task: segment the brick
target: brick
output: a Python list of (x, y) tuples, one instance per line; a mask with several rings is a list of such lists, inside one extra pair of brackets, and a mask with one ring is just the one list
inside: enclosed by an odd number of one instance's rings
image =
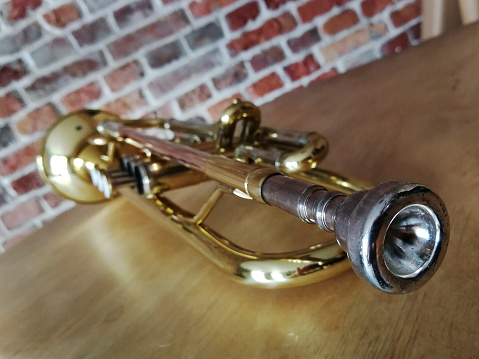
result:
[(12, 230), (33, 219), (43, 213), (41, 206), (36, 199), (32, 199), (22, 203), (20, 203), (17, 207), (10, 211), (3, 213), (0, 218), (8, 230)]
[(30, 227), (24, 230), (22, 230), (20, 234), (14, 237), (9, 239), (5, 242), (2, 245), (5, 251), (6, 251), (13, 247), (22, 241), (23, 239), (37, 230), (37, 228), (33, 226)]
[(91, 12), (95, 12), (96, 11), (107, 7), (115, 2), (117, 0), (84, 0), (84, 1), (88, 8)]
[(155, 41), (169, 36), (177, 32), (188, 25), (189, 22), (184, 11), (180, 10), (169, 14), (169, 15), (158, 20), (151, 24), (121, 38), (111, 43), (108, 47), (115, 60), (132, 54), (142, 47)]
[(135, 81), (143, 76), (143, 72), (138, 62), (134, 61), (130, 62), (111, 72), (104, 77), (107, 84), (112, 91), (118, 91), (122, 89), (129, 84)]
[(186, 35), (185, 38), (190, 48), (194, 50), (215, 42), (223, 37), (223, 33), (220, 27), (215, 23), (209, 23), (201, 28), (197, 29)]
[(0, 149), (6, 147), (11, 144), (15, 142), (15, 137), (12, 130), (9, 125), (5, 125), (1, 127), (0, 128)]
[(257, 2), (250, 2), (231, 12), (227, 14), (225, 18), (228, 24), (230, 29), (233, 31), (237, 30), (243, 27), (250, 21), (256, 19), (259, 14), (259, 7)]
[(71, 64), (66, 66), (59, 70), (53, 72), (46, 76), (41, 77), (34, 81), (30, 86), (25, 89), (31, 99), (35, 100), (44, 98), (52, 94), (79, 79), (83, 78), (89, 74), (101, 69), (105, 66), (105, 60), (101, 52), (95, 52)]
[(75, 50), (70, 42), (67, 38), (56, 38), (51, 41), (41, 46), (32, 52), (31, 55), (35, 62), (37, 66), (41, 68), (49, 65), (57, 61), (65, 58), (76, 53)]
[(278, 46), (274, 46), (270, 48), (263, 51), (259, 54), (254, 56), (250, 61), (250, 63), (254, 71), (258, 72), (272, 65), (282, 61), (285, 59), (285, 55), (282, 49)]
[(276, 73), (271, 73), (248, 87), (248, 92), (250, 96), (254, 99), (261, 97), (269, 93), (282, 87), (283, 83), (279, 77)]
[(401, 33), (401, 34), (384, 44), (381, 49), (383, 54), (384, 55), (388, 55), (392, 53), (399, 52), (404, 49), (408, 47), (409, 47), (409, 39), (406, 33)]
[(233, 67), (228, 69), (224, 72), (217, 76), (215, 76), (212, 80), (216, 89), (221, 90), (232, 86), (237, 85), (242, 82), (247, 78), (248, 74), (247, 70), (243, 62), (240, 62)]
[(8, 195), (2, 187), (0, 185), (0, 207), (9, 202), (10, 199)]
[(383, 11), (384, 9), (393, 4), (393, 0), (365, 0), (361, 3), (361, 7), (363, 14), (367, 17), (371, 17)]
[(371, 62), (377, 59), (378, 57), (375, 52), (374, 50), (370, 50), (363, 52), (351, 58), (351, 57), (345, 60), (344, 62), (344, 66), (345, 66), (347, 70), (350, 70), (361, 66)]
[(264, 1), (269, 9), (276, 9), (288, 2), (292, 1), (294, 0), (264, 0)]
[(151, 51), (146, 54), (146, 58), (148, 63), (152, 68), (156, 68), (164, 66), (174, 61), (179, 59), (184, 56), (185, 52), (183, 46), (177, 39), (176, 41), (169, 43)]
[(42, 4), (42, 0), (11, 0), (5, 4), (1, 10), (3, 17), (7, 20), (12, 23), (20, 20), (26, 18), (29, 12), (37, 8)]
[(101, 108), (119, 116), (126, 116), (136, 110), (141, 109), (145, 105), (145, 101), (140, 91), (135, 91), (116, 99), (116, 100), (105, 105)]
[(408, 32), (413, 40), (420, 40), (421, 38), (421, 23), (419, 23), (409, 28)]
[(221, 54), (217, 51), (213, 51), (195, 59), (176, 70), (170, 72), (155, 79), (149, 83), (148, 87), (154, 97), (159, 97), (166, 94), (186, 81), (202, 76), (209, 71), (221, 64)]
[(417, 18), (421, 16), (421, 6), (419, 1), (412, 3), (407, 5), (401, 9), (395, 11), (391, 13), (391, 19), (394, 25), (394, 26), (398, 27), (403, 25), (412, 20)]
[(104, 40), (113, 33), (105, 18), (101, 18), (95, 21), (84, 25), (80, 28), (72, 32), (73, 36), (81, 47), (98, 43)]
[(309, 48), (314, 44), (320, 41), (320, 36), (317, 28), (313, 28), (307, 31), (298, 37), (289, 39), (287, 43), (290, 48), (292, 52), (296, 53)]
[(350, 9), (348, 9), (330, 19), (323, 25), (323, 29), (325, 33), (330, 35), (338, 33), (358, 23), (359, 19), (355, 11)]
[(209, 111), (210, 116), (214, 121), (218, 120), (226, 108), (232, 104), (234, 99), (243, 99), (243, 97), (238, 93), (225, 99), (220, 101), (214, 105), (208, 108), (208, 113)]
[(178, 98), (178, 103), (182, 111), (185, 111), (196, 106), (197, 105), (205, 101), (211, 97), (211, 92), (207, 85), (203, 84), (189, 92), (183, 95)]
[(36, 157), (39, 153), (40, 145), (40, 141), (36, 142), (26, 146), (13, 154), (4, 158), (0, 160), (0, 175), (3, 176), (11, 174), (20, 169), (34, 162)]
[(47, 203), (50, 207), (51, 208), (55, 208), (57, 207), (64, 202), (65, 202), (65, 199), (53, 192), (46, 193), (43, 197)]
[(347, 54), (356, 49), (368, 43), (373, 39), (376, 39), (387, 33), (387, 25), (380, 23), (373, 23), (366, 27), (360, 29), (342, 39), (323, 47), (321, 51), (326, 62), (331, 62), (343, 55)]
[(0, 55), (4, 55), (13, 54), (21, 51), (25, 47), (33, 43), (37, 40), (42, 36), (42, 31), (38, 23), (32, 23), (13, 35), (5, 36), (0, 39)]
[(64, 106), (70, 111), (74, 111), (79, 110), (85, 107), (90, 103), (100, 98), (101, 94), (101, 90), (97, 83), (91, 83), (70, 93), (63, 97), (61, 101)]
[(19, 121), (16, 126), (19, 133), (21, 134), (28, 135), (47, 130), (49, 128), (50, 128), (57, 119), (59, 114), (55, 108), (50, 104), (46, 104), (39, 108), (32, 111)]
[(14, 180), (11, 184), (12, 187), (19, 195), (27, 193), (33, 190), (38, 189), (44, 186), (45, 184), (37, 170)]
[(0, 98), (0, 118), (3, 118), (8, 117), (12, 115), (22, 109), (23, 105), (21, 100), (18, 94), (14, 93), (8, 93), (1, 97)]
[(81, 17), (80, 13), (77, 7), (74, 3), (70, 3), (61, 6), (47, 13), (43, 16), (46, 22), (52, 26), (59, 28), (63, 28), (77, 20)]
[(335, 5), (335, 0), (312, 0), (298, 7), (298, 12), (300, 16), (302, 22), (305, 23), (312, 21), (316, 17), (324, 14), (332, 10)]
[(243, 33), (240, 37), (229, 42), (227, 46), (232, 57), (235, 56), (241, 52), (249, 49), (277, 36), (288, 32), (295, 28), (297, 24), (293, 16), (287, 12), (277, 17), (270, 19), (267, 21), (260, 27), (255, 30)]
[(338, 73), (338, 71), (334, 68), (320, 75), (315, 79), (311, 82), (313, 83), (323, 81), (333, 77), (337, 75)]
[(219, 9), (228, 5), (236, 1), (237, 0), (197, 0), (199, 1), (194, 1), (189, 4), (190, 12), (196, 17), (200, 17), (208, 15), (214, 11), (214, 10)]
[(15, 61), (8, 63), (4, 65), (0, 65), (0, 87), (4, 87), (15, 81), (16, 81), (24, 77), (27, 73), (25, 66), (22, 60), (15, 60)]
[(308, 55), (302, 60), (285, 67), (284, 69), (286, 73), (293, 82), (316, 71), (321, 67), (316, 61), (312, 55)]
[(113, 14), (116, 22), (120, 28), (124, 28), (128, 26), (142, 21), (150, 16), (153, 12), (153, 8), (151, 2), (148, 0), (140, 0), (127, 5), (115, 11)]

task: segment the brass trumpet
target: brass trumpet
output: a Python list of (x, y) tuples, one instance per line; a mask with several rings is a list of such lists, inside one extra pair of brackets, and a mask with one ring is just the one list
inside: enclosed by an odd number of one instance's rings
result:
[[(223, 113), (218, 123), (212, 125), (161, 119), (124, 120), (105, 112), (93, 110), (82, 110), (63, 117), (47, 132), (37, 163), (43, 178), (60, 196), (81, 203), (97, 203), (113, 198), (119, 193), (144, 201), (155, 211), (164, 215), (186, 237), (189, 242), (220, 268), (243, 283), (267, 288), (290, 287), (321, 281), (347, 270), (351, 265), (357, 274), (379, 290), (394, 294), (407, 293), (420, 287), (435, 273), (445, 255), (449, 236), (449, 223), (447, 211), (439, 196), (423, 185), (393, 181), (369, 189), (362, 183), (319, 168), (319, 162), (325, 157), (328, 147), (326, 139), (317, 133), (292, 133), (260, 126), (260, 111), (252, 103), (236, 100)], [(279, 208), (325, 231), (334, 232), (337, 241), (284, 253), (260, 253), (239, 247), (205, 224), (205, 220), (225, 192)], [(165, 194), (171, 190), (192, 185), (207, 180), (218, 181), (216, 189), (197, 213), (190, 213), (168, 199)]]

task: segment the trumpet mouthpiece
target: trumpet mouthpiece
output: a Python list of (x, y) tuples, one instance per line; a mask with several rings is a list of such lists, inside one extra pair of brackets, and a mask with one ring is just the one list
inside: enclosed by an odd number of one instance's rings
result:
[(357, 192), (344, 199), (337, 209), (334, 226), (338, 242), (347, 252), (353, 268), (358, 275), (375, 287), (387, 293), (396, 294), (407, 293), (417, 289), (429, 280), (436, 271), (443, 259), (447, 248), (449, 235), (449, 222), (447, 212), (441, 199), (427, 187), (418, 184), (390, 181), (369, 190)]

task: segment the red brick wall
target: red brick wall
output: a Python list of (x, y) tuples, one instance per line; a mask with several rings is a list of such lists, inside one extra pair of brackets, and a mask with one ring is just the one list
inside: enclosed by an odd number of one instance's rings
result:
[(190, 0), (0, 0), (0, 249), (7, 247), (73, 205), (55, 195), (39, 178), (34, 162), (42, 136), (58, 115), (84, 107), (103, 108), (123, 116), (173, 116), (180, 119), (201, 117), (206, 121), (213, 121), (232, 98), (241, 97), (262, 104), (298, 87), (326, 79), (419, 42), (420, 2), (415, 0)]

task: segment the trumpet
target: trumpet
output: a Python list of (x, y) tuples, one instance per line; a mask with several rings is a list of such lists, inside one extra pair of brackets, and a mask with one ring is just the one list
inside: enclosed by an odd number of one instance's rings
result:
[[(422, 184), (389, 181), (372, 188), (364, 183), (320, 168), (319, 164), (328, 152), (328, 144), (324, 136), (311, 132), (297, 133), (262, 127), (260, 110), (250, 102), (235, 100), (222, 114), (217, 124), (207, 124), (169, 119), (122, 119), (112, 114), (97, 110), (81, 110), (60, 118), (46, 134), (37, 163), (43, 178), (61, 197), (85, 204), (98, 203), (112, 199), (120, 194), (141, 202), (143, 207), (167, 220), (194, 247), (209, 258), (216, 266), (242, 283), (265, 288), (291, 287), (322, 281), (352, 268), (363, 279), (379, 290), (392, 294), (408, 293), (419, 288), (431, 278), (444, 258), (449, 238), (449, 221), (446, 208), (439, 196)], [(309, 224), (316, 224), (321, 230), (334, 233), (335, 240), (284, 253), (264, 253), (240, 247), (204, 223), (206, 219), (224, 194), (231, 194), (281, 209)], [(194, 185), (206, 181), (215, 181), (217, 186), (196, 214), (187, 211), (166, 197), (169, 191)]]

